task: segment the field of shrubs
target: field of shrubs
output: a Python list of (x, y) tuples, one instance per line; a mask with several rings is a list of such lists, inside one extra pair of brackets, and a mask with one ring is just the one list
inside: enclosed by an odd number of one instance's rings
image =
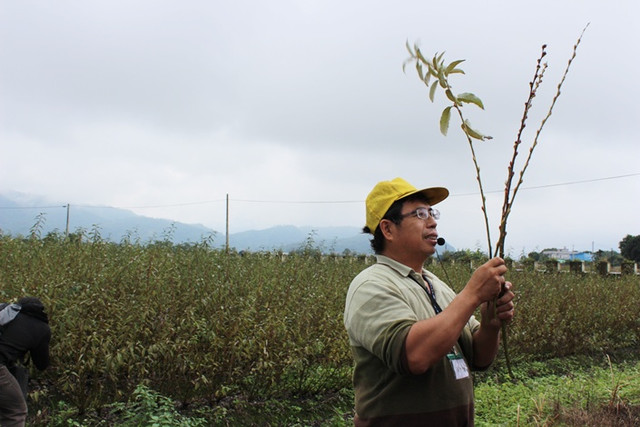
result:
[[(176, 245), (167, 240), (144, 244), (125, 240), (118, 244), (105, 241), (96, 233), (69, 240), (56, 234), (41, 238), (14, 238), (0, 235), (0, 301), (8, 303), (26, 294), (40, 297), (46, 305), (52, 330), (52, 366), (44, 372), (31, 372), (30, 417), (31, 425), (79, 425), (83, 417), (106, 420), (132, 416), (124, 406), (133, 396), (194, 417), (202, 425), (225, 424), (229, 409), (240, 402), (256, 409), (255, 419), (269, 420), (272, 413), (285, 409), (272, 406), (276, 401), (314, 396), (344, 399), (344, 390), (350, 390), (352, 358), (342, 323), (344, 299), (350, 280), (370, 262), (368, 258), (322, 256), (310, 249), (285, 257), (277, 253), (241, 254), (214, 249), (207, 243)], [(622, 349), (637, 355), (640, 341), (640, 280), (638, 275), (601, 276), (596, 274), (549, 273), (511, 270), (508, 276), (517, 289), (516, 317), (509, 329), (509, 350), (513, 363), (569, 356), (613, 353)], [(446, 272), (454, 288), (460, 289), (470, 275), (469, 266), (447, 265)], [(434, 263), (428, 267), (444, 279), (443, 265)], [(504, 372), (504, 362), (501, 355), (492, 372)]]

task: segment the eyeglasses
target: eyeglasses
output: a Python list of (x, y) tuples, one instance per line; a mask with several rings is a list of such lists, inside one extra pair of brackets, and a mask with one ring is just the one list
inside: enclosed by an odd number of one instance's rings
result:
[(437, 221), (440, 217), (440, 213), (437, 209), (433, 208), (428, 208), (420, 207), (409, 213), (401, 215), (400, 219), (411, 216), (415, 216), (420, 219), (425, 220), (429, 219), (430, 217)]

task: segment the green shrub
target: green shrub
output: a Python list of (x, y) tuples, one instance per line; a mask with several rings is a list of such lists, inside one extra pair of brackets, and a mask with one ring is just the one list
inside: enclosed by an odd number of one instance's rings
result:
[[(61, 401), (78, 410), (78, 415), (101, 410), (113, 402), (126, 402), (132, 394), (140, 393), (139, 384), (186, 406), (196, 402), (214, 404), (239, 396), (248, 400), (284, 399), (329, 393), (351, 387), (352, 358), (342, 320), (345, 294), (352, 278), (369, 264), (365, 257), (351, 258), (275, 254), (240, 254), (214, 250), (206, 244), (179, 245), (163, 242), (142, 245), (128, 241), (118, 244), (104, 242), (94, 232), (93, 239), (82, 235), (70, 240), (58, 237), (23, 239), (0, 236), (0, 301), (11, 301), (23, 295), (38, 295), (45, 302), (53, 330), (51, 369), (32, 375), (30, 411), (54, 407)], [(516, 317), (509, 328), (511, 359), (529, 360), (574, 354), (586, 354), (639, 346), (640, 318), (636, 312), (640, 302), (639, 276), (602, 277), (596, 274), (552, 274), (513, 270), (508, 273), (516, 292)], [(459, 291), (471, 275), (469, 265), (441, 265), (435, 261), (429, 268)], [(492, 370), (499, 371), (503, 363), (500, 357)]]

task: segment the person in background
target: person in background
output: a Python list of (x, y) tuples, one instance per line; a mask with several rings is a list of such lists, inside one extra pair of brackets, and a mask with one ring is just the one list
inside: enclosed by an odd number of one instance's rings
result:
[[(24, 357), (28, 353), (36, 368), (43, 370), (49, 366), (49, 346), (51, 334), (47, 315), (44, 310), (44, 306), (38, 298), (32, 297), (24, 297), (19, 300), (20, 311), (13, 320), (1, 327), (0, 334), (0, 426), (25, 426), (27, 414), (26, 393), (26, 371), (21, 365), (17, 365)], [(10, 370), (23, 369), (22, 386)]]
[[(436, 221), (440, 214), (433, 206), (447, 198), (449, 193), (446, 188), (436, 187), (419, 190), (401, 178), (377, 183), (366, 199), (366, 225), (362, 231), (374, 235), (371, 244), (376, 256), (376, 263), (359, 273), (350, 284), (345, 301), (344, 322), (354, 358), (355, 426), (472, 426), (474, 422), (474, 401), (471, 371), (485, 369), (492, 363), (498, 351), (501, 325), (512, 320), (514, 313), (512, 284), (503, 278), (508, 269), (501, 258), (493, 258), (478, 268), (458, 294), (422, 265), (435, 253), (438, 236)], [(474, 311), (480, 307), (481, 321), (475, 320)]]

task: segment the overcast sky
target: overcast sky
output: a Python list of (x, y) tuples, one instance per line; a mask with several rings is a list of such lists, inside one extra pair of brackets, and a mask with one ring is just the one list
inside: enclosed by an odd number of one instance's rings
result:
[(225, 196), (230, 198), (230, 232), (287, 224), (318, 227), (335, 225), (363, 227), (365, 197), (376, 182), (402, 176), (418, 187), (446, 186), (452, 196), (440, 204), (439, 231), (454, 247), (486, 250), (487, 245), (478, 187), (468, 144), (454, 121), (446, 138), (439, 133), (438, 119), (447, 102), (440, 93), (433, 104), (413, 68), (401, 69), (408, 55), (404, 43), (418, 43), (425, 54), (445, 51), (445, 60), (466, 59), (460, 66), (467, 74), (451, 78), (455, 92), (472, 92), (483, 100), (486, 110), (464, 107), (472, 125), (495, 139), (475, 145), (489, 209), (492, 240), (496, 239), (507, 166), (541, 45), (547, 44), (547, 70), (527, 126), (519, 160), (524, 158), (584, 26), (588, 26), (551, 118), (543, 130), (508, 223), (507, 249), (517, 254), (553, 247), (581, 250), (616, 249), (625, 234), (640, 235), (640, 147), (638, 143), (640, 39), (640, 4), (635, 0), (604, 2), (600, 0), (481, 1), (467, 0), (457, 2), (308, 0), (232, 1), (0, 1), (0, 193), (16, 192), (43, 196), (52, 202), (121, 207), (143, 215), (201, 224), (225, 232)]

